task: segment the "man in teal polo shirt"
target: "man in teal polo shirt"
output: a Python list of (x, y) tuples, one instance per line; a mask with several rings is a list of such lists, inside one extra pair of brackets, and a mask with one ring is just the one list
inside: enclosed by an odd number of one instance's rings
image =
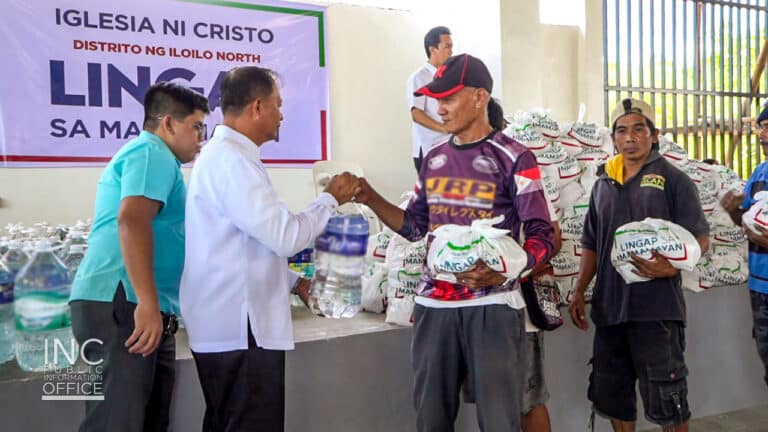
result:
[(75, 277), (70, 300), (73, 332), (88, 361), (94, 364), (101, 361), (101, 378), (92, 385), (94, 396), (104, 395), (104, 400), (86, 401), (86, 415), (79, 431), (164, 431), (168, 429), (170, 404), (174, 380), (175, 344), (175, 315), (178, 311), (178, 291), (184, 260), (184, 215), (186, 191), (180, 165), (192, 161), (198, 152), (206, 131), (204, 117), (209, 111), (207, 99), (190, 89), (172, 83), (162, 82), (149, 87), (144, 99), (144, 129), (138, 137), (128, 142), (116, 153), (103, 172), (97, 187), (93, 228), (89, 238), (89, 249)]

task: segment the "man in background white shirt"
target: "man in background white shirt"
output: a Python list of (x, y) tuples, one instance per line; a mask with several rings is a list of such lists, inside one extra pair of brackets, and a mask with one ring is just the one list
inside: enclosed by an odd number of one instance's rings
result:
[(422, 160), (431, 147), (447, 139), (449, 135), (437, 113), (438, 107), (438, 100), (424, 95), (414, 97), (414, 92), (431, 82), (438, 69), (452, 54), (453, 45), (450, 30), (442, 25), (431, 29), (424, 37), (424, 47), (428, 61), (409, 77), (407, 84), (407, 97), (413, 123), (412, 128), (414, 163), (418, 174), (420, 170)]
[(322, 231), (337, 206), (352, 199), (359, 190), (358, 179), (348, 173), (333, 177), (323, 193), (301, 213), (292, 213), (278, 196), (260, 158), (261, 145), (276, 138), (282, 117), (280, 92), (273, 72), (259, 67), (251, 66), (231, 70), (223, 78), (220, 91), (223, 124), (218, 126), (197, 160), (191, 176), (186, 207), (186, 254), (180, 292), (181, 309), (206, 403), (203, 431), (284, 431), (284, 385), (285, 351), (294, 347), (289, 294), (295, 289), (306, 295), (309, 283), (288, 271), (287, 258), (308, 247)]

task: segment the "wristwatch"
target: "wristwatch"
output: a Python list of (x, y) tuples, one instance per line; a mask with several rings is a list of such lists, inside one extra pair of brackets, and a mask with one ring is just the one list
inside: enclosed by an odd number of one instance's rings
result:
[(295, 294), (297, 289), (302, 281), (303, 280), (310, 281), (311, 283), (311, 279), (307, 278), (303, 276), (300, 276), (296, 281), (293, 286), (290, 293)]

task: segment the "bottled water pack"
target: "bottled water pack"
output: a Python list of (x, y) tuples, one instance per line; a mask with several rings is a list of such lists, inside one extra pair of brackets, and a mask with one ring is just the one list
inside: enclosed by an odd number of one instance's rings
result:
[(325, 230), (316, 240), (314, 252), (314, 262), (315, 270), (310, 291), (310, 309), (316, 314), (332, 318), (349, 318), (357, 314), (361, 308), (361, 297), (362, 277), (365, 267), (365, 258), (369, 233), (368, 221), (361, 215), (345, 215), (331, 217)]

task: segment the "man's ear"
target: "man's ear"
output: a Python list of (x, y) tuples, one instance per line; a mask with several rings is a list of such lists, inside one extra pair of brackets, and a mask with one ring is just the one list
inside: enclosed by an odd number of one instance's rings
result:
[(260, 118), (262, 109), (261, 101), (257, 97), (249, 106), (249, 110), (252, 117), (252, 118), (256, 119)]
[(480, 108), (485, 107), (487, 106), (489, 101), (490, 95), (487, 91), (487, 90), (480, 88), (476, 93), (476, 108)]
[(167, 115), (162, 118), (162, 119), (160, 123), (160, 128), (166, 131), (171, 134), (174, 133), (173, 128), (173, 124), (171, 115)]

